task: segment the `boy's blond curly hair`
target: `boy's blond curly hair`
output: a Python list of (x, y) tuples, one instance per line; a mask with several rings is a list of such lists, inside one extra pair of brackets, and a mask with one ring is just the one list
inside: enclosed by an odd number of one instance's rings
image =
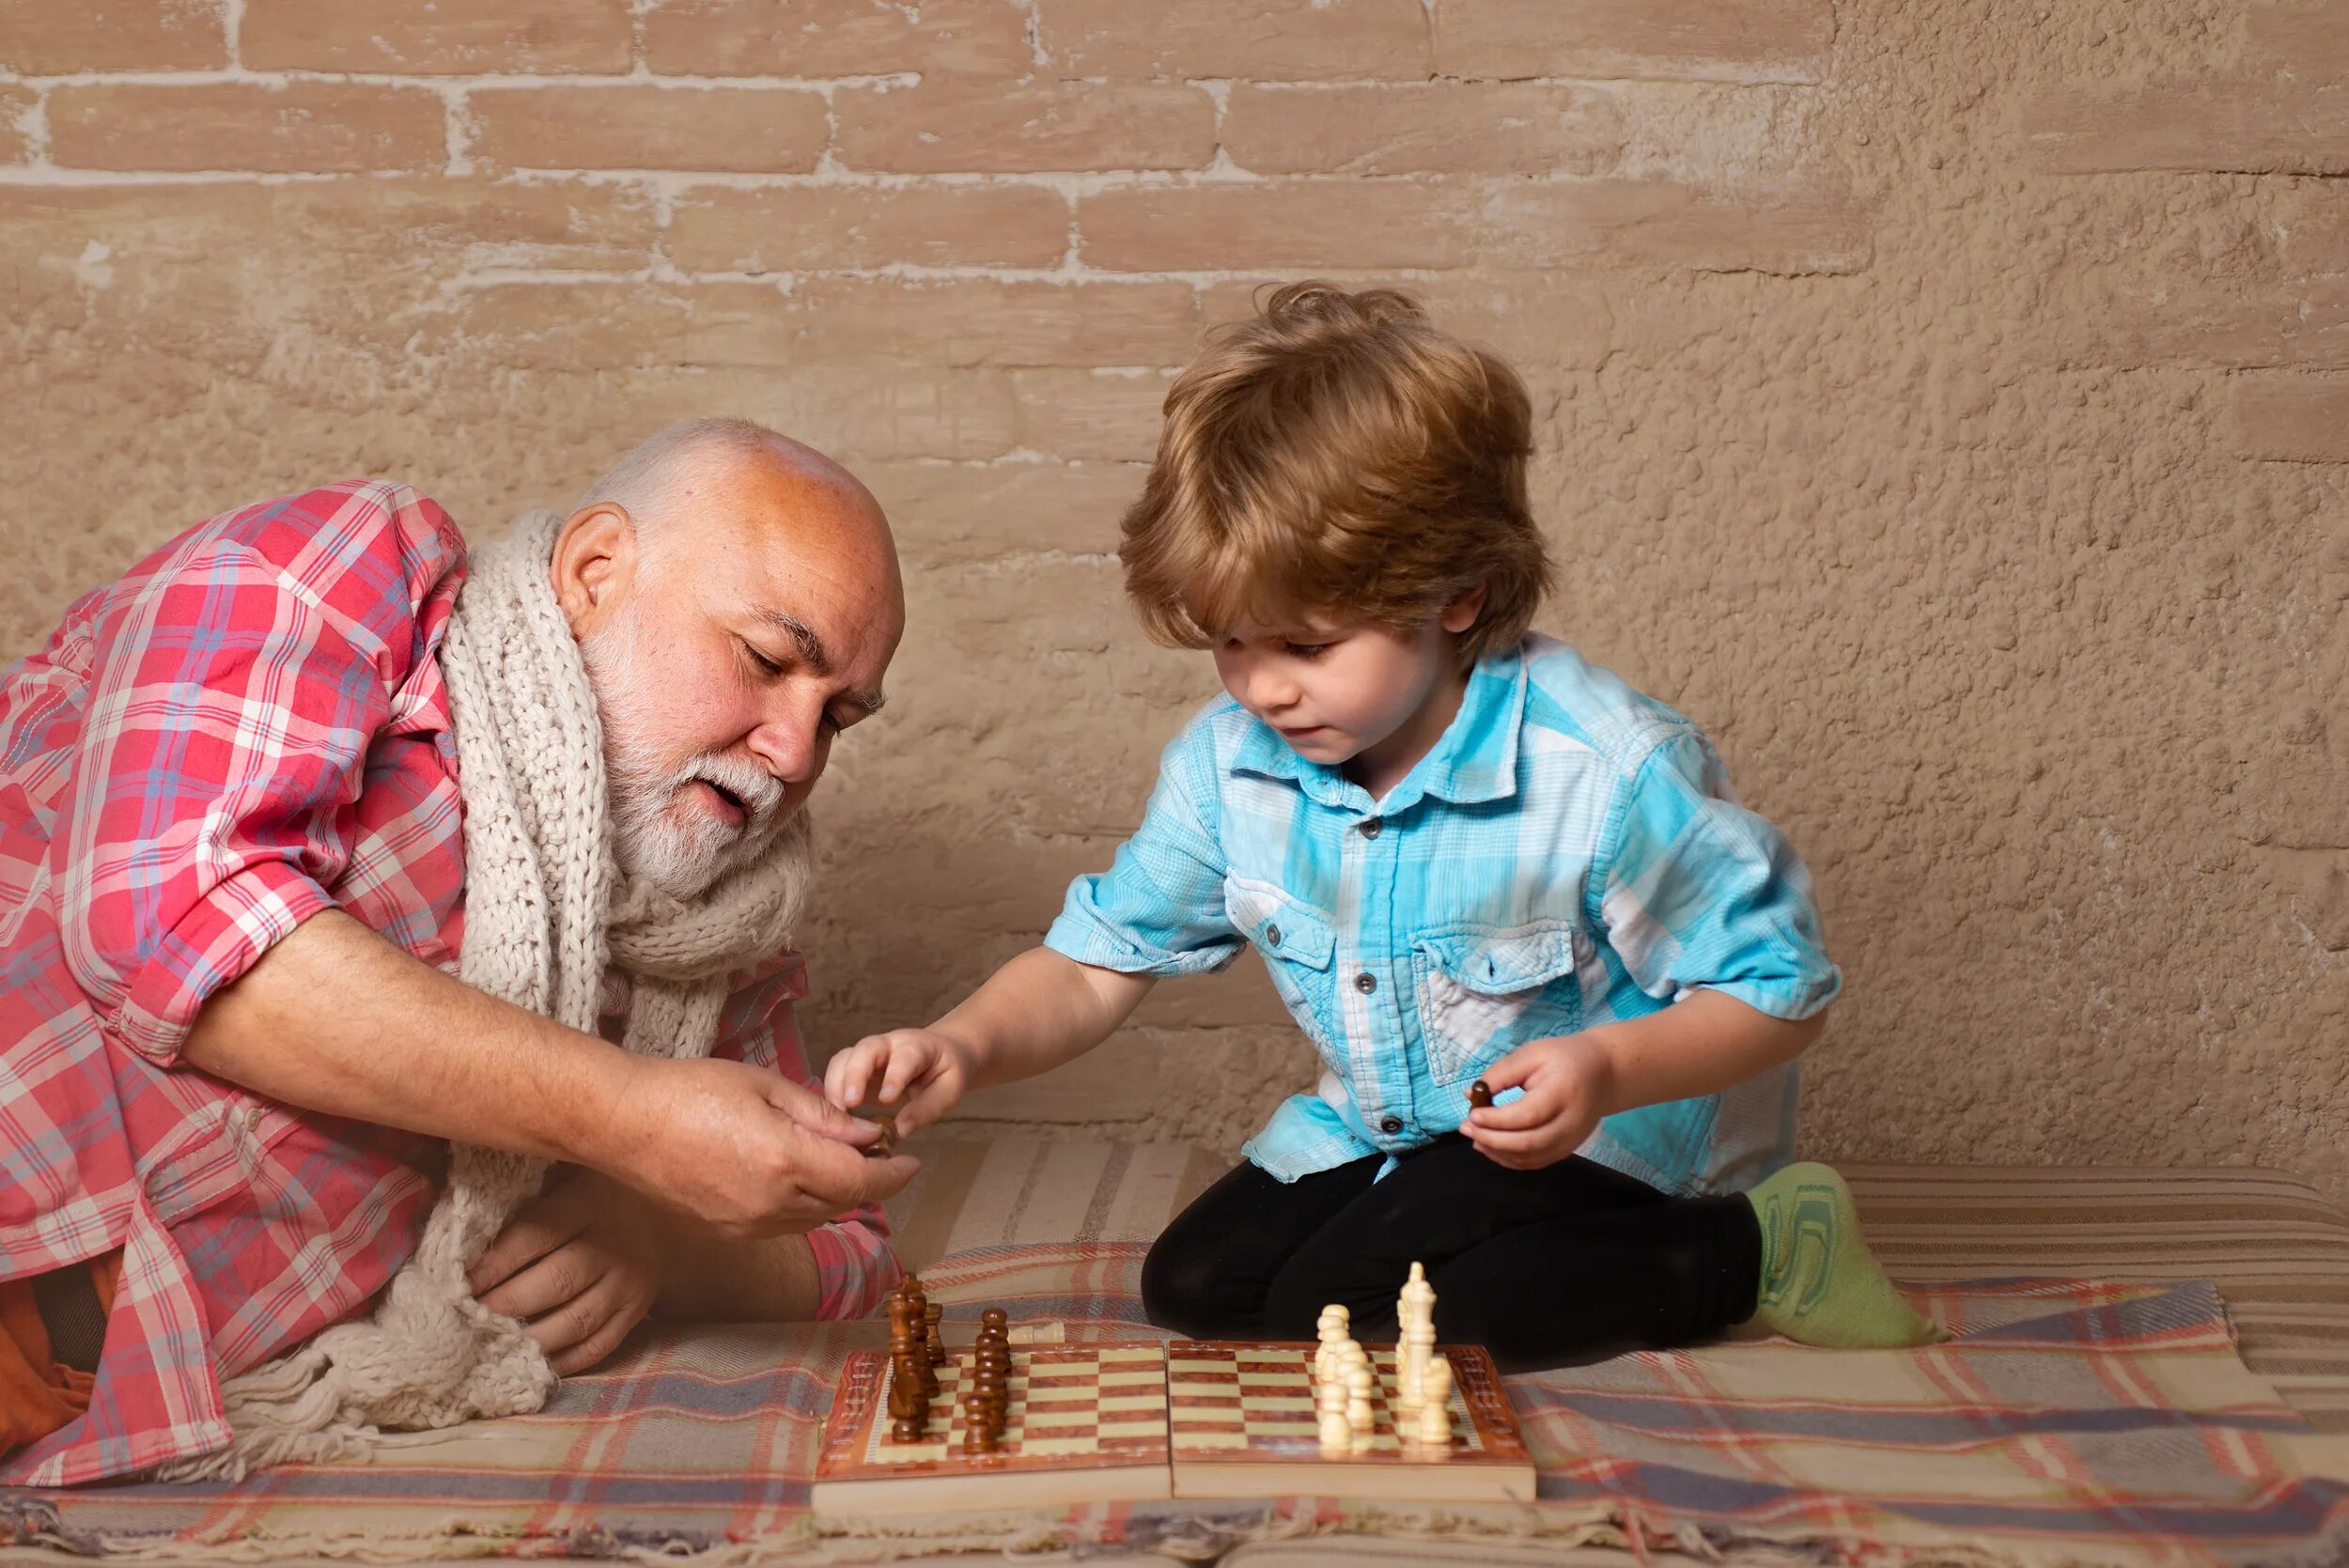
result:
[(1551, 567), (1526, 497), (1532, 408), (1522, 381), (1501, 358), (1440, 333), (1410, 296), (1390, 287), (1353, 292), (1312, 280), (1277, 288), (1252, 319), (1223, 327), (1169, 390), (1159, 447), (1141, 496), (1124, 515), (1120, 553), (1128, 592), (1153, 639), (1176, 646), (1211, 647), (1242, 617), (1281, 626), (1315, 613), (1413, 631), (1462, 593), (1483, 583), (1488, 598), (1458, 646), (1464, 663), (1519, 641), (1551, 583)]

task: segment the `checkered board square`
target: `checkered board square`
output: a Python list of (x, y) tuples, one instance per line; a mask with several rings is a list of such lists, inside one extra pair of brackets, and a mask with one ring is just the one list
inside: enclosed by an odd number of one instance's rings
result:
[(924, 1439), (895, 1441), (887, 1411), (888, 1357), (876, 1351), (852, 1355), (836, 1389), (818, 1461), (814, 1504), (853, 1511), (879, 1508), (957, 1509), (1023, 1502), (1168, 1497), (1165, 1352), (1157, 1344), (1097, 1344), (1013, 1349), (1006, 1425), (995, 1454), (966, 1453), (959, 1395), (972, 1368), (971, 1351), (961, 1350), (941, 1368)]

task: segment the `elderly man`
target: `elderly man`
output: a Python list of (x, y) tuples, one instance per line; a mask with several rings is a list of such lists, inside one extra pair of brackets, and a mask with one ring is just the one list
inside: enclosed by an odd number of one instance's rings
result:
[(558, 1375), (601, 1360), (648, 1311), (738, 1319), (861, 1315), (895, 1279), (876, 1204), (915, 1169), (813, 1092), (788, 1011), (803, 972), (786, 944), (809, 869), (803, 804), (839, 731), (873, 713), (903, 625), (902, 591), (886, 523), (867, 491), (821, 455), (743, 421), (707, 421), (661, 433), (620, 463), (568, 517), (535, 513), (472, 555), (444, 512), (403, 485), (347, 482), (207, 520), (72, 607), (46, 646), (0, 675), (0, 1483), (65, 1483), (132, 1472), (233, 1476), (251, 1465), (360, 1452), (377, 1431), (535, 1409)]

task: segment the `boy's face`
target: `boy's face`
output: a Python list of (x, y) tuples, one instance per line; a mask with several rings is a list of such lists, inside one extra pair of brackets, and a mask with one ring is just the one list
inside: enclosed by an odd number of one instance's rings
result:
[[(1309, 614), (1294, 624), (1273, 626), (1246, 620), (1231, 628), (1213, 652), (1225, 690), (1306, 759), (1333, 768), (1400, 746), (1423, 753), (1439, 735), (1457, 701), (1455, 639), (1440, 617), (1408, 634), (1381, 626)], [(1436, 701), (1449, 691), (1451, 705)], [(1433, 733), (1422, 735), (1433, 718)]]

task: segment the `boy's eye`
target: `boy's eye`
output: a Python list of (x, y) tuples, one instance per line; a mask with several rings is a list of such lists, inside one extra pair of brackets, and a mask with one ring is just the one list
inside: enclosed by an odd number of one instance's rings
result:
[(1331, 644), (1327, 643), (1312, 644), (1290, 642), (1284, 644), (1284, 649), (1290, 656), (1310, 660), (1316, 659), (1327, 652)]

